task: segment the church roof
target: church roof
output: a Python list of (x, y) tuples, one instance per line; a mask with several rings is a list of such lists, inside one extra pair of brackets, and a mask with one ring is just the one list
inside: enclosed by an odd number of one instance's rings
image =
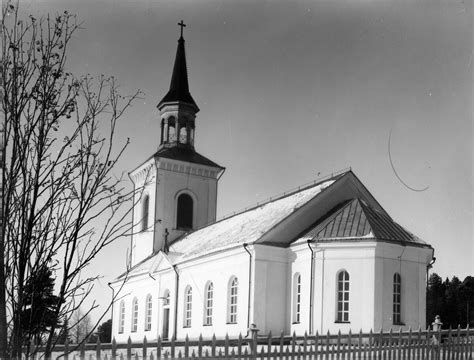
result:
[(336, 206), (317, 222), (315, 226), (306, 233), (303, 238), (319, 241), (330, 240), (345, 238), (372, 238), (380, 240), (385, 240), (397, 242), (408, 242), (412, 243), (425, 244), (423, 241), (405, 229), (394, 221), (386, 214), (373, 208), (363, 200), (358, 198), (345, 201)]
[(159, 108), (163, 103), (174, 102), (185, 102), (191, 104), (196, 107), (197, 111), (199, 111), (198, 107), (191, 95), (189, 89), (187, 70), (185, 51), (185, 45), (184, 47), (185, 39), (181, 36), (178, 41), (178, 45), (176, 55), (172, 76), (169, 91), (159, 103), (158, 106)]
[(188, 162), (217, 168), (224, 169), (223, 167), (217, 164), (209, 159), (198, 153), (194, 150), (187, 147), (172, 146), (174, 147), (164, 147), (158, 150), (154, 155), (155, 157), (159, 157)]
[(303, 206), (309, 201), (317, 196), (336, 181), (335, 177), (310, 187), (275, 200), (266, 203), (241, 213), (225, 219), (195, 231), (179, 239), (170, 246), (170, 251), (181, 253), (183, 254), (183, 259), (206, 253), (231, 246), (240, 245), (246, 243), (253, 243), (259, 239), (272, 228)]

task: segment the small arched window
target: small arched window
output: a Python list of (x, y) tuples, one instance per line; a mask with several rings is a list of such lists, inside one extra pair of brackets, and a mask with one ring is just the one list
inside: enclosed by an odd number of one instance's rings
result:
[(149, 195), (147, 194), (143, 197), (142, 204), (142, 221), (141, 232), (145, 232), (148, 228), (149, 208)]
[(171, 116), (168, 120), (168, 134), (167, 139), (168, 137), (168, 142), (175, 142), (177, 137), (176, 130), (176, 122), (174, 118), (172, 117)]
[(136, 332), (138, 327), (138, 299), (136, 298), (134, 298), (132, 304), (132, 313), (131, 332)]
[(191, 196), (187, 194), (183, 193), (183, 194), (179, 195), (177, 201), (177, 229), (193, 229), (193, 200)]
[(145, 331), (149, 331), (151, 330), (152, 316), (152, 298), (151, 294), (148, 294), (146, 298), (146, 305), (145, 310), (146, 308), (145, 315)]
[(401, 324), (401, 278), (400, 274), (396, 273), (395, 272), (393, 279), (393, 323), (396, 324)]
[(293, 323), (300, 323), (301, 313), (301, 274), (297, 273), (296, 273), (293, 278)]
[(237, 323), (237, 314), (238, 292), (238, 281), (237, 277), (233, 277), (229, 283), (228, 298), (228, 323), (233, 324)]
[(122, 333), (124, 333), (125, 323), (125, 304), (123, 300), (120, 302), (119, 313), (119, 328), (118, 332), (121, 334)]
[(349, 275), (347, 271), (342, 271), (338, 273), (337, 282), (337, 322), (349, 322)]
[(184, 322), (183, 327), (187, 328), (191, 327), (192, 319), (192, 288), (193, 287), (189, 286), (185, 289), (184, 304)]
[(179, 134), (179, 142), (183, 144), (186, 144), (187, 142), (187, 131), (186, 127), (181, 127)]
[(213, 295), (214, 287), (212, 282), (209, 282), (205, 288), (205, 292), (204, 313), (204, 325), (208, 326), (212, 325), (213, 307)]

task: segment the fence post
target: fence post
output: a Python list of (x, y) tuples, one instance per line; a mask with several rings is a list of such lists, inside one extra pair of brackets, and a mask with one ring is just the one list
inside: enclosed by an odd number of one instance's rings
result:
[(83, 341), (80, 346), (80, 358), (81, 360), (85, 360), (85, 342)]
[(67, 360), (69, 359), (69, 342), (68, 338), (66, 338), (64, 344), (64, 359)]
[(115, 338), (115, 336), (112, 341), (111, 354), (111, 358), (112, 360), (116, 360), (116, 354), (117, 346)]
[(145, 360), (147, 359), (147, 339), (145, 335), (144, 337), (142, 351), (142, 358)]
[(252, 323), (249, 329), (250, 335), (252, 340), (250, 344), (251, 345), (250, 352), (252, 356), (252, 358), (256, 359), (257, 357), (257, 338), (259, 329), (256, 326), (256, 324)]
[(96, 360), (101, 360), (101, 343), (99, 337), (97, 338), (96, 349)]
[(131, 340), (130, 335), (127, 342), (127, 360), (131, 360), (132, 356), (131, 351)]

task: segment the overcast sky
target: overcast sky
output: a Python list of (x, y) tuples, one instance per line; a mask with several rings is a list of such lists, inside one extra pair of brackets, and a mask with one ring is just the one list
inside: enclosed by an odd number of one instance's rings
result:
[[(330, 173), (350, 166), (394, 220), (433, 246), (437, 260), (433, 270), (444, 277), (474, 275), (472, 129), (472, 2), (467, 0), (371, 1), (367, 0), (287, 1), (184, 1), (40, 0), (23, 2), (23, 12), (37, 14), (69, 10), (85, 23), (76, 35), (69, 53), (69, 68), (75, 73), (115, 75), (126, 94), (139, 88), (146, 93), (121, 122), (119, 136), (123, 139), (130, 136), (131, 144), (117, 172), (129, 171), (152, 154), (159, 146), (159, 123), (156, 105), (168, 90), (179, 33), (178, 21), (184, 20), (190, 90), (200, 109), (196, 122), (196, 150), (228, 169), (219, 183), (218, 216), (222, 216)], [(111, 294), (106, 283), (123, 271), (129, 239), (110, 247), (107, 256), (99, 257), (90, 269), (105, 275), (95, 292), (99, 300)], [(390, 131), (392, 159), (397, 172), (409, 187), (427, 191), (412, 191), (398, 180), (390, 164), (388, 150)]]

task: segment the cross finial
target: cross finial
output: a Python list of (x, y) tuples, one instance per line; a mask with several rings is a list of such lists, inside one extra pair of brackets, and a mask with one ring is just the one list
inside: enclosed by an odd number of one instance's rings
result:
[(183, 28), (186, 27), (186, 23), (185, 25), (182, 19), (181, 22), (178, 23), (178, 24), (181, 28), (181, 37), (183, 37)]

